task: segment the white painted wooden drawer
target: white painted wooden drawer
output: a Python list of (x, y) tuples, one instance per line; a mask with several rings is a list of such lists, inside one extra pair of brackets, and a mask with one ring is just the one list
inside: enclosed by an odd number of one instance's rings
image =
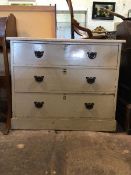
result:
[(94, 44), (96, 45), (86, 44), (73, 44), (69, 45), (65, 44), (52, 44), (30, 43), (24, 43), (19, 42), (21, 43), (14, 43), (13, 52), (13, 57), (14, 61), (13, 61), (15, 65), (25, 65), (46, 66), (52, 66), (71, 65), (96, 66), (116, 67), (117, 65), (117, 60), (118, 54), (117, 56), (118, 50), (118, 46), (116, 45), (106, 45), (98, 44), (100, 45)]
[(23, 93), (16, 93), (14, 97), (13, 112), (13, 116), (16, 117), (28, 117), (35, 118), (33, 117), (40, 118), (69, 118), (74, 117), (78, 118), (83, 117), (95, 119), (96, 118), (103, 118), (101, 119), (108, 118), (114, 118), (115, 107), (114, 100), (114, 96), (112, 95), (101, 95), (79, 94), (70, 94), (66, 95), (60, 94), (49, 94), (29, 93), (31, 94)]
[(116, 80), (117, 79), (116, 74), (116, 70), (106, 69), (96, 69), (76, 68), (72, 68), (72, 67), (64, 69), (60, 68), (43, 68), (19, 67), (15, 67), (14, 70), (14, 80), (15, 92), (43, 92), (58, 91), (62, 91), (83, 92), (87, 92), (91, 91), (95, 92), (101, 91), (101, 92), (105, 91), (110, 92), (115, 92)]

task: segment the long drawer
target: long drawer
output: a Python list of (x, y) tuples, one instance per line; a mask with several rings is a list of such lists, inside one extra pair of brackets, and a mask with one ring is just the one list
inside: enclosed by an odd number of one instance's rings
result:
[(91, 92), (89, 91), (98, 92), (104, 92), (102, 91), (111, 92), (115, 92), (116, 80), (117, 79), (116, 74), (116, 70), (98, 69), (92, 69), (76, 68), (78, 69), (72, 68), (43, 68), (33, 68), (27, 67), (29, 68), (23, 67), (15, 67), (14, 70), (14, 77), (15, 81), (14, 84), (15, 88), (15, 92), (42, 92), (57, 91), (61, 91), (82, 92)]
[(100, 45), (94, 44), (96, 45), (86, 44), (70, 44), (72, 45), (64, 44), (53, 44), (29, 43), (20, 43), (16, 42), (18, 43), (14, 43), (13, 52), (13, 63), (16, 65), (25, 65), (46, 66), (52, 66), (71, 65), (96, 66), (116, 67), (117, 65), (117, 60), (118, 54), (117, 56), (118, 50), (118, 46), (116, 45)]
[(114, 118), (115, 108), (114, 100), (114, 96), (112, 95), (104, 95), (76, 94), (46, 94), (40, 93), (42, 94), (36, 93), (15, 93), (13, 99), (13, 116), (15, 117), (40, 118), (75, 118), (89, 118), (94, 119), (98, 118), (102, 119), (107, 118), (109, 119)]

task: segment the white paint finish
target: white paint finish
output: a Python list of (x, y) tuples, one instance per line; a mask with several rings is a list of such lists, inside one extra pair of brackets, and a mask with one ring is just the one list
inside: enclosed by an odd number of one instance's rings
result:
[[(68, 40), (46, 39), (22, 38), (11, 38), (11, 63), (12, 85), (12, 100), (13, 109), (12, 128), (23, 129), (68, 129), (72, 130), (76, 129), (81, 130), (95, 130), (99, 131), (104, 130), (109, 131), (115, 129), (115, 115), (116, 101), (118, 81), (120, 57), (121, 44), (126, 41), (110, 40)], [(73, 65), (68, 64), (64, 61), (65, 57), (69, 59), (69, 63), (73, 60), (72, 53), (77, 53), (77, 50), (82, 49), (85, 51), (89, 45), (91, 49), (97, 49), (99, 61), (97, 65), (92, 59), (92, 65), (85, 62), (80, 65), (76, 64), (77, 60), (74, 60)], [(27, 83), (33, 81), (29, 78), (36, 72), (40, 73), (44, 72), (48, 78), (47, 92), (43, 93), (37, 89), (39, 93), (34, 93), (32, 85)], [(99, 82), (103, 81), (104, 83), (95, 89), (87, 92), (83, 86), (86, 85), (80, 79), (88, 73), (93, 73), (102, 79), (98, 78)], [(48, 46), (45, 53), (48, 55), (46, 62), (49, 64), (43, 64), (42, 62), (39, 64), (33, 62), (32, 59), (33, 56), (31, 51), (35, 48), (42, 49), (45, 44)], [(39, 109), (34, 107), (34, 100), (40, 102), (44, 102), (43, 108)], [(85, 103), (95, 103), (94, 107), (91, 111), (85, 108)], [(63, 68), (68, 69), (66, 80), (60, 72)], [(114, 59), (110, 65), (107, 64), (112, 55), (113, 51)], [(18, 80), (23, 77), (27, 77), (26, 81)], [(106, 89), (115, 87), (113, 91), (109, 91)], [(50, 88), (56, 88), (56, 91), (49, 89)], [(56, 84), (51, 82), (56, 79)], [(61, 48), (54, 49), (54, 46), (59, 47)], [(17, 60), (17, 64), (14, 64), (14, 60)], [(17, 52), (19, 47), (21, 53)], [(59, 61), (63, 64), (62, 65), (58, 63)], [(31, 87), (29, 91), (28, 85)], [(61, 89), (58, 94), (59, 87)], [(101, 87), (103, 91), (99, 91)], [(32, 47), (25, 47), (29, 45)], [(69, 88), (68, 92), (65, 90)], [(80, 54), (78, 58), (81, 58)], [(28, 58), (30, 58), (30, 63), (28, 59)], [(24, 84), (20, 84), (21, 81)], [(69, 82), (64, 84), (63, 82)], [(76, 90), (72, 89), (76, 87)], [(25, 93), (24, 90), (28, 90)]]
[[(74, 65), (91, 66), (103, 66), (116, 67), (117, 65), (117, 58), (118, 48), (117, 44), (116, 46), (110, 44), (104, 45), (96, 44), (90, 45), (92, 44), (85, 44), (81, 45), (79, 42), (77, 45), (67, 44), (60, 44), (60, 41), (58, 44), (54, 43), (55, 44), (45, 44), (25, 43), (14, 43), (14, 64), (17, 65), (23, 65), (28, 66), (26, 65), (45, 66), (54, 66), (71, 65), (76, 66)], [(44, 52), (42, 57), (41, 58), (37, 58), (35, 54), (35, 52), (39, 52), (37, 51)], [(96, 57), (94, 59), (90, 59), (88, 55), (88, 53), (93, 53), (91, 52), (96, 53)]]
[(43, 129), (43, 128), (47, 130), (82, 130), (99, 131), (115, 131), (116, 129), (116, 125), (115, 120), (111, 119), (112, 120), (102, 120), (98, 119), (94, 120), (87, 118), (63, 119), (38, 119), (20, 118), (13, 118), (12, 121), (12, 129)]
[[(13, 109), (14, 116), (16, 117), (43, 118), (65, 118), (76, 117), (80, 118), (83, 117), (95, 119), (96, 118), (114, 118), (114, 114), (115, 110), (114, 105), (114, 96), (112, 95), (98, 95), (82, 94), (84, 95), (78, 94), (65, 94), (67, 95), (61, 94), (47, 94), (29, 93), (27, 94), (21, 93), (17, 94), (15, 94), (15, 102), (14, 100), (15, 105), (15, 109)], [(85, 103), (94, 103), (94, 107), (90, 110), (85, 108)], [(44, 102), (43, 107), (41, 108), (37, 108), (35, 107), (34, 102)]]
[(60, 39), (53, 38), (49, 38), (33, 37), (6, 37), (6, 39), (11, 41), (12, 43), (12, 44), (17, 42), (20, 43), (18, 42), (24, 43), (28, 41), (28, 43), (42, 43), (40, 42), (45, 43), (51, 44), (55, 43), (59, 44), (57, 43), (64, 44), (85, 44), (83, 43), (88, 44), (99, 44), (97, 43), (101, 44), (101, 42), (104, 46), (107, 43), (109, 43), (113, 45), (115, 45), (119, 43), (125, 43), (126, 41), (126, 40), (106, 39), (64, 39), (60, 38)]
[[(116, 70), (100, 69), (79, 68), (79, 67), (73, 68), (75, 67), (65, 68), (43, 68), (19, 67), (15, 67), (14, 70), (15, 88), (15, 92), (51, 92), (49, 91), (56, 92), (73, 92), (71, 93), (78, 92), (104, 92), (102, 91), (113, 93), (115, 92), (116, 86), (115, 88), (117, 77)], [(88, 83), (86, 77), (95, 77), (95, 82), (92, 84)], [(44, 76), (43, 80), (42, 82), (38, 82), (36, 81), (34, 76), (35, 76), (39, 77)]]
[[(113, 66), (115, 67), (117, 63), (117, 51), (118, 47), (116, 46), (106, 45), (108, 46), (92, 45), (83, 45), (77, 44), (79, 45), (70, 45), (64, 46), (64, 60), (65, 61), (64, 66), (65, 64), (70, 65), (83, 65), (92, 66)], [(52, 59), (52, 63), (55, 60), (54, 65), (57, 61), (57, 59), (59, 59), (57, 64), (63, 65), (61, 64), (64, 64), (60, 61), (63, 61), (62, 59), (61, 59), (63, 55), (60, 54), (61, 48), (56, 49), (55, 47), (52, 47), (52, 45), (48, 45), (48, 49), (47, 58), (53, 58), (54, 58), (54, 59)], [(91, 52), (97, 53), (96, 58), (92, 59), (89, 58), (88, 53), (93, 53)], [(57, 55), (56, 52), (57, 49), (59, 52)], [(54, 54), (55, 53), (55, 55), (57, 57), (54, 57)], [(112, 52), (110, 52), (110, 50), (111, 48)], [(110, 49), (108, 48), (110, 47)]]

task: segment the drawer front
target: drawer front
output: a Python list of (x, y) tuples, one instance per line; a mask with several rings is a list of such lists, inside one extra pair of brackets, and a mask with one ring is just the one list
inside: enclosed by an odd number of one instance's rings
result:
[(62, 44), (48, 44), (19, 43), (14, 43), (13, 52), (14, 60), (14, 64), (17, 65), (26, 65), (45, 66), (45, 67), (52, 66), (71, 65), (96, 66), (116, 67), (117, 65), (117, 58), (118, 46), (106, 45), (96, 45), (76, 44), (72, 45)]
[(31, 118), (35, 117), (40, 118), (69, 118), (74, 117), (78, 118), (83, 117), (95, 119), (98, 118), (104, 119), (105, 118), (114, 118), (115, 108), (114, 100), (114, 96), (112, 95), (85, 95), (71, 94), (73, 95), (65, 94), (67, 95), (59, 94), (46, 94), (32, 93), (28, 94), (22, 93), (16, 93), (13, 99), (13, 116), (16, 117), (27, 117)]
[(98, 69), (82, 69), (68, 68), (64, 69), (56, 68), (33, 68), (15, 67), (14, 70), (15, 88), (15, 92), (42, 92), (57, 91), (61, 91), (82, 92), (88, 92), (92, 91), (93, 92), (104, 91), (113, 92), (115, 91), (116, 79), (117, 79), (116, 75), (116, 70)]

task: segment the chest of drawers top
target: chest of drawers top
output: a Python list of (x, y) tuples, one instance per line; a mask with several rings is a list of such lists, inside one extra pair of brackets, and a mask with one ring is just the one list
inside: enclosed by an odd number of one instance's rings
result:
[(23, 39), (18, 37), (19, 38), (10, 38), (12, 44), (11, 45), (13, 48), (13, 56), (12, 54), (13, 61), (13, 65), (18, 66), (28, 66), (49, 67), (70, 66), (76, 66), (103, 67), (109, 67), (113, 68), (117, 67), (118, 59), (117, 60), (118, 56), (119, 45), (123, 42), (119, 40), (86, 40), (74, 40), (46, 39), (31, 39), (27, 38)]

